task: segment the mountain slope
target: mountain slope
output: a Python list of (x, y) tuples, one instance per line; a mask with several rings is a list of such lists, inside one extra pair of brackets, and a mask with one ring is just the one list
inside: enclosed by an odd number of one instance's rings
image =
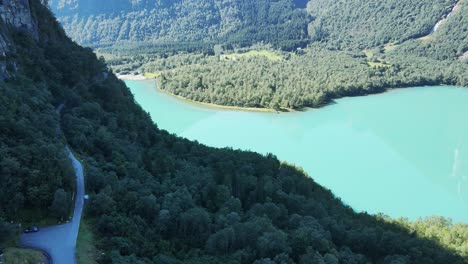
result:
[(389, 0), (385, 1), (373, 0), (350, 0), (346, 1), (342, 0), (315, 0), (309, 2), (307, 9), (309, 14), (313, 17), (314, 21), (309, 26), (309, 33), (313, 39), (315, 39), (327, 42), (330, 47), (341, 49), (352, 48), (362, 49), (375, 47), (389, 43), (402, 42), (406, 40), (423, 36), (431, 32), (435, 24), (448, 13), (456, 3), (454, 0), (425, 0), (421, 1), (409, 0)]
[[(436, 23), (450, 11), (456, 3), (454, 0), (427, 0), (419, 1), (409, 0), (397, 1), (357, 0), (347, 1), (319, 0), (315, 1), (301, 0), (286, 0), (274, 1), (270, 0), (254, 1), (211, 0), (207, 1), (148, 1), (114, 0), (111, 6), (105, 2), (99, 2), (88, 0), (51, 0), (50, 5), (72, 38), (82, 44), (96, 46), (122, 41), (134, 44), (140, 42), (166, 43), (174, 42), (201, 41), (225, 44), (237, 44), (250, 45), (261, 41), (285, 47), (288, 42), (299, 43), (310, 40), (327, 42), (334, 49), (369, 48), (419, 37), (430, 33)], [(307, 12), (303, 9), (307, 4)]]
[[(356, 213), (298, 169), (282, 162), (272, 155), (263, 156), (255, 153), (211, 148), (180, 138), (158, 129), (149, 116), (137, 105), (128, 88), (109, 71), (103, 61), (98, 60), (90, 49), (82, 48), (68, 39), (48, 10), (36, 0), (30, 0), (31, 5), (21, 4), (37, 23), (37, 30), (30, 32), (15, 27), (7, 21), (1, 32), (11, 45), (6, 58), (18, 67), (8, 69), (9, 73), (0, 84), (0, 98), (2, 110), (0, 135), (2, 144), (0, 160), (2, 167), (2, 189), (7, 190), (19, 182), (30, 188), (43, 185), (50, 189), (32, 195), (37, 198), (65, 185), (56, 184), (67, 174), (45, 174), (57, 169), (56, 163), (63, 148), (63, 143), (58, 142), (59, 148), (47, 147), (57, 141), (54, 127), (58, 121), (53, 105), (65, 104), (60, 121), (66, 141), (79, 155), (86, 167), (86, 188), (90, 195), (85, 216), (97, 238), (96, 245), (100, 252), (99, 263), (458, 263), (467, 263), (466, 225), (452, 225), (449, 221), (437, 218), (429, 219), (426, 226), (418, 223), (402, 225), (384, 218)], [(0, 241), (5, 238), (11, 226), (1, 221), (18, 221), (15, 212), (26, 210), (29, 204), (11, 203), (11, 197), (0, 195)], [(436, 226), (445, 227), (438, 233), (431, 232), (431, 239), (424, 238), (425, 231)], [(22, 169), (22, 174), (9, 173), (10, 163)], [(36, 206), (47, 214), (47, 203)], [(27, 117), (35, 122), (22, 121)], [(16, 129), (5, 129), (5, 124)]]
[[(125, 15), (125, 21), (139, 26), (146, 37), (125, 38), (125, 42), (96, 50), (106, 55), (115, 72), (146, 72), (158, 77), (160, 88), (173, 94), (201, 102), (240, 107), (272, 108), (280, 110), (322, 106), (337, 98), (382, 92), (389, 88), (447, 84), (467, 87), (468, 60), (462, 60), (468, 50), (467, 12), (466, 1), (440, 0), (342, 1), (322, 0), (308, 1), (307, 9), (294, 9), (292, 1), (232, 1), (222, 0), (203, 2), (210, 11), (204, 11), (200, 8), (184, 9), (190, 2), (182, 2), (150, 4), (146, 1), (116, 1), (118, 11), (99, 4), (79, 0), (71, 1), (51, 2), (71, 37), (79, 41), (89, 32), (97, 38), (88, 42), (96, 44), (108, 41), (112, 23), (104, 23), (98, 28), (76, 22), (98, 17), (118, 21)], [(168, 17), (170, 28), (161, 23), (154, 27), (153, 22), (132, 14), (141, 12)], [(272, 61), (262, 56), (245, 56), (248, 52), (262, 54), (258, 47), (277, 54), (284, 59)], [(154, 37), (166, 42), (181, 39), (190, 42), (156, 44), (144, 42)], [(432, 33), (434, 26), (452, 11), (456, 4), (455, 12), (443, 23), (439, 23), (438, 32)], [(196, 18), (217, 17), (214, 23), (198, 23)], [(190, 24), (190, 28), (187, 32), (178, 26)], [(227, 33), (223, 31), (229, 24), (235, 28)], [(247, 48), (243, 47), (260, 41), (264, 43)], [(214, 11), (212, 16), (197, 16)], [(207, 37), (208, 32), (213, 32), (215, 37)], [(282, 52), (278, 47), (288, 50), (295, 52)], [(294, 49), (307, 44), (308, 48)], [(279, 7), (287, 11), (280, 14)], [(173, 37), (180, 32), (183, 36)], [(301, 6), (307, 1), (295, 4)], [(151, 29), (143, 28), (151, 24)], [(197, 40), (205, 40), (201, 45)]]
[(307, 23), (308, 19), (304, 9), (299, 9), (295, 6), (305, 6), (306, 0), (283, 0), (277, 1), (267, 0), (255, 1), (251, 0), (245, 1), (220, 0), (198, 1), (167, 0), (157, 1), (139, 1), (123, 0), (113, 1), (111, 6), (105, 1), (78, 0), (53, 0), (48, 2), (52, 9), (57, 14), (69, 35), (81, 44), (94, 46), (122, 41), (163, 43), (195, 41), (214, 42), (225, 42), (253, 44), (257, 41), (266, 40), (279, 45), (287, 45), (283, 42), (303, 40), (307, 38)]
[[(39, 50), (34, 44), (41, 33), (33, 16), (28, 1), (15, 1), (5, 0), (0, 5), (0, 103), (0, 124), (1, 128), (0, 139), (0, 202), (0, 218), (14, 219), (25, 222), (33, 220), (33, 214), (40, 218), (62, 218), (62, 214), (56, 214), (48, 208), (53, 204), (56, 191), (63, 189), (70, 195), (74, 185), (73, 172), (65, 151), (62, 138), (57, 135), (58, 119), (52, 104), (53, 98), (48, 87), (41, 82), (31, 70), (27, 56), (18, 43), (31, 46), (27, 49), (32, 52)], [(29, 36), (24, 39), (23, 35)], [(29, 79), (23, 76), (28, 75)], [(71, 201), (61, 201), (67, 203)]]
[(450, 16), (440, 24), (437, 31), (423, 38), (406, 42), (394, 52), (407, 55), (415, 55), (432, 58), (438, 60), (454, 60), (459, 59), (462, 55), (468, 51), (468, 1), (464, 0), (460, 0), (457, 4)]

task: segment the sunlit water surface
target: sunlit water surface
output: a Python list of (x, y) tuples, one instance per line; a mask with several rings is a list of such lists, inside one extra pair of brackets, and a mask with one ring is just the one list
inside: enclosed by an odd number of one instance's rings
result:
[(468, 222), (468, 89), (456, 87), (420, 87), (394, 90), (380, 95), (339, 99), (337, 103), (320, 109), (291, 113), (267, 113), (224, 110), (200, 106), (183, 101), (158, 91), (152, 81), (126, 81), (137, 101), (152, 117), (159, 127), (177, 135), (215, 147), (230, 147), (278, 155), (279, 159), (301, 166), (319, 183), (327, 188), (356, 210), (372, 213), (382, 213), (395, 217), (406, 217), (413, 219), (434, 215), (450, 217), (455, 221)]

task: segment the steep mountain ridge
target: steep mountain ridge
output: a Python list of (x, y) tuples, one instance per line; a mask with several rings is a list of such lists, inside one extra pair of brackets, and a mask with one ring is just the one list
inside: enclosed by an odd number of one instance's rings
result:
[[(54, 201), (54, 194), (59, 190), (70, 193), (73, 186), (72, 172), (64, 148), (63, 139), (56, 134), (58, 119), (55, 114), (52, 96), (44, 80), (37, 79), (33, 73), (46, 69), (37, 70), (38, 65), (29, 60), (35, 57), (30, 54), (38, 55), (38, 43), (48, 39), (39, 26), (39, 22), (44, 23), (52, 18), (42, 16), (39, 21), (37, 8), (45, 8), (37, 1), (15, 1), (5, 0), (0, 3), (0, 39), (1, 44), (0, 65), (0, 124), (1, 128), (0, 139), (0, 180), (2, 184), (0, 188), (0, 220), (7, 219), (26, 223), (36, 220), (47, 221), (58, 216), (48, 208)], [(0, 240), (9, 238), (0, 234)]]

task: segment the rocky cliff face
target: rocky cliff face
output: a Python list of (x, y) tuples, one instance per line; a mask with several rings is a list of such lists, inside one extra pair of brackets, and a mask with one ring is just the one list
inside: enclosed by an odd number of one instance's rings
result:
[(31, 13), (30, 5), (28, 0), (2, 0), (0, 3), (0, 17), (6, 25), (12, 27), (16, 29), (23, 30), (30, 33), (37, 38), (38, 34), (37, 25)]
[[(31, 11), (29, 0), (0, 0), (0, 81), (11, 77), (15, 70), (16, 66), (15, 61), (9, 60), (8, 56), (14, 49), (11, 43), (12, 43), (9, 36), (9, 30), (13, 29), (23, 31), (29, 33), (36, 39), (38, 38), (38, 28)], [(42, 1), (40, 2), (44, 3), (46, 2)]]
[(10, 47), (9, 39), (5, 38), (7, 37), (3, 35), (1, 31), (0, 32), (0, 81), (2, 81), (6, 78), (8, 78), (11, 76), (10, 75), (7, 70), (7, 62), (6, 55), (9, 51), (10, 49), (9, 45)]
[[(4, 31), (6, 31), (5, 27), (4, 26), (0, 24), (0, 54), (1, 56), (5, 56), (4, 52), (5, 53), (8, 52), (10, 49), (10, 42), (7, 36), (6, 36)], [(1, 20), (0, 22), (1, 24)]]

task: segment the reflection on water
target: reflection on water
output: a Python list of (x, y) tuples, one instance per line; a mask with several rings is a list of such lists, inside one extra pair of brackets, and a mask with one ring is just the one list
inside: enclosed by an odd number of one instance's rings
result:
[[(462, 160), (467, 160), (468, 158), (463, 159), (463, 155), (462, 158), (460, 152), (461, 147), (454, 149), (454, 160), (452, 170), (451, 179), (455, 181), (457, 183), (456, 185), (456, 189), (460, 199), (464, 201), (465, 202), (468, 197), (466, 195), (468, 192), (464, 189), (466, 189), (467, 179), (466, 168), (465, 170), (460, 166), (465, 165), (466, 167), (466, 163), (464, 164), (463, 165)], [(466, 197), (464, 197), (465, 194)]]
[(280, 159), (300, 165), (319, 183), (330, 189), (355, 209), (373, 213), (382, 212), (394, 217), (406, 216), (412, 219), (436, 214), (451, 217), (457, 221), (468, 222), (468, 156), (468, 122), (464, 122), (468, 109), (468, 89), (452, 87), (426, 87), (396, 90), (385, 94), (366, 97), (340, 99), (337, 104), (317, 110), (284, 114), (231, 111), (202, 107), (182, 101), (156, 91), (153, 82), (127, 82), (137, 100), (152, 117), (159, 127), (187, 138), (215, 147), (230, 147), (276, 154)]

